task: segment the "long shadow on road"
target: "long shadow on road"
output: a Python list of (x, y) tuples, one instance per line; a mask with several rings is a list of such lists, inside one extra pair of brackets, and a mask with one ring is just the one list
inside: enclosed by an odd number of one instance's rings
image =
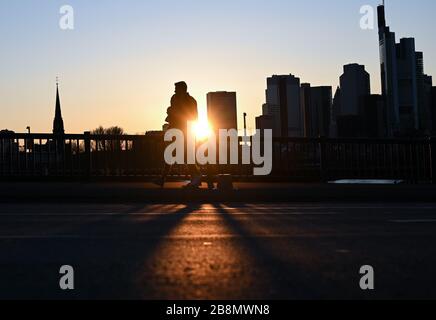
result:
[[(312, 253), (309, 248), (290, 240), (276, 239), (264, 237), (258, 237), (250, 231), (246, 223), (241, 219), (232, 214), (221, 204), (214, 204), (215, 208), (221, 213), (223, 219), (228, 227), (238, 236), (235, 245), (241, 246), (248, 257), (252, 262), (249, 272), (252, 273), (253, 280), (251, 291), (246, 293), (246, 297), (266, 299), (318, 299), (323, 297), (328, 289), (323, 287), (323, 282), (321, 276), (308, 272), (304, 267), (302, 261), (297, 261), (297, 256), (301, 257), (306, 254), (302, 253), (306, 250), (307, 261), (311, 260), (310, 256)], [(242, 206), (240, 211), (244, 212), (244, 206)], [(268, 229), (264, 224), (261, 228)], [(294, 252), (301, 251), (296, 255)], [(271, 227), (269, 231), (274, 232)]]
[[(199, 208), (195, 205), (181, 205), (175, 211), (151, 217), (139, 216), (128, 216), (126, 212), (122, 214), (91, 219), (84, 223), (77, 220), (53, 234), (47, 233), (47, 237), (35, 240), (29, 239), (18, 239), (7, 241), (0, 241), (1, 254), (0, 261), (0, 299), (135, 299), (144, 297), (144, 291), (148, 289), (139, 287), (137, 282), (137, 276), (144, 272), (142, 264), (155, 254), (160, 244), (167, 235), (182, 222), (185, 217)], [(59, 270), (62, 265), (72, 265), (75, 271), (75, 290), (67, 292), (59, 290)], [(36, 228), (43, 228), (40, 223)], [(134, 212), (140, 211), (138, 206)]]

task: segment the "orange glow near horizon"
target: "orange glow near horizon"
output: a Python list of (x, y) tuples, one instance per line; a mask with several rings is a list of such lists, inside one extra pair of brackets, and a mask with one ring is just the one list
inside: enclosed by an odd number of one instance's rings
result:
[(197, 122), (193, 123), (193, 129), (195, 133), (196, 137), (197, 140), (202, 141), (206, 140), (211, 136), (212, 132), (212, 128), (207, 119), (199, 119)]

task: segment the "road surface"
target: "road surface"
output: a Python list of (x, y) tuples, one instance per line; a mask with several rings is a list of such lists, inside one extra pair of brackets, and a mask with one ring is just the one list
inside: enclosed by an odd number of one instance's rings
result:
[[(436, 204), (393, 203), (389, 204), (365, 203), (269, 204), (164, 204), (23, 204), (0, 204), (0, 298), (53, 299), (322, 299), (436, 298)], [(62, 292), (59, 287), (61, 265), (71, 265), (74, 269), (75, 290)], [(375, 273), (375, 291), (361, 291), (359, 269), (365, 265), (373, 266)]]

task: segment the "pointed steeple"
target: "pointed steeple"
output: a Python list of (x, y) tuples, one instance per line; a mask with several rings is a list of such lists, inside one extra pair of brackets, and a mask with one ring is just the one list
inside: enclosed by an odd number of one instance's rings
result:
[(64, 123), (62, 118), (61, 107), (59, 92), (59, 84), (57, 79), (56, 84), (56, 99), (55, 116), (53, 124), (53, 133), (56, 134), (61, 135), (65, 133), (64, 128)]

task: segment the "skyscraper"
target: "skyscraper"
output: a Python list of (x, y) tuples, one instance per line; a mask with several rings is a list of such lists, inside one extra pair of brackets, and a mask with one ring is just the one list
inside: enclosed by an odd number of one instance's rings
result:
[(332, 101), (332, 88), (328, 86), (312, 87), (308, 84), (301, 84), (301, 101), (304, 117), (304, 136), (307, 137), (329, 136), (330, 132), (331, 113)]
[(431, 92), (431, 102), (432, 126), (432, 133), (433, 135), (436, 134), (436, 87), (432, 87)]
[(340, 78), (340, 90), (338, 89), (335, 94), (334, 103), (332, 114), (335, 115), (336, 120), (334, 126), (339, 137), (362, 137), (366, 135), (364, 122), (365, 108), (365, 98), (370, 95), (370, 78), (369, 73), (365, 71), (365, 66), (357, 64), (349, 64), (344, 66), (344, 72)]
[[(267, 79), (266, 102), (265, 108), (269, 115), (274, 116), (274, 124), (275, 128), (273, 130), (275, 137), (280, 133), (279, 137), (303, 137), (303, 115), (300, 98), (300, 79), (292, 75), (275, 75)], [(278, 110), (280, 112), (274, 112)]]
[(382, 94), (386, 106), (388, 130), (388, 135), (391, 136), (398, 132), (400, 128), (399, 101), (398, 100), (398, 81), (396, 55), (396, 46), (395, 33), (391, 32), (389, 27), (386, 25), (385, 10), (384, 4), (378, 7), (379, 48), (380, 52), (381, 80)]
[(433, 83), (432, 78), (424, 73), (424, 61), (422, 52), (416, 52), (417, 81), (418, 95), (418, 123), (420, 132), (426, 135), (431, 134), (432, 128), (431, 93)]
[(418, 130), (419, 126), (418, 109), (418, 102), (417, 63), (417, 55), (415, 49), (415, 40), (412, 38), (405, 38), (400, 39), (400, 43), (396, 45), (397, 55), (398, 87), (398, 98), (400, 122), (400, 132), (406, 134)]
[(342, 116), (358, 116), (363, 114), (363, 101), (364, 97), (370, 94), (370, 74), (365, 70), (365, 66), (357, 64), (349, 64), (344, 66), (344, 73), (340, 76), (341, 99), (341, 109), (339, 114)]
[(313, 121), (313, 113), (311, 109), (311, 85), (308, 83), (303, 83), (301, 84), (300, 95), (301, 106), (303, 113), (304, 135), (306, 137), (311, 137), (312, 135)]
[(217, 130), (224, 129), (228, 130), (233, 129), (238, 129), (237, 122), (237, 99), (236, 92), (211, 92), (207, 94), (207, 105), (208, 117), (209, 121), (214, 129)]
[(271, 130), (274, 130), (274, 120), (272, 116), (266, 115), (263, 115), (256, 117), (255, 122), (256, 120), (256, 129), (261, 130), (261, 134), (263, 134), (265, 129), (266, 131), (267, 129)]
[(364, 98), (364, 102), (363, 127), (363, 136), (371, 138), (382, 138), (386, 137), (386, 119), (385, 121), (386, 114), (384, 106), (384, 101), (382, 96), (374, 94), (375, 95), (369, 95)]
[(385, 11), (384, 5), (378, 6), (378, 16), (379, 38), (381, 72), (382, 94), (386, 107), (387, 126), (389, 136), (415, 134), (418, 130), (422, 133), (429, 131), (429, 101), (428, 97), (429, 93), (429, 88), (428, 84), (430, 80), (424, 73), (423, 52), (416, 52), (414, 38), (403, 38), (396, 44), (395, 35), (386, 24)]
[(63, 135), (65, 132), (64, 128), (64, 124), (62, 116), (60, 99), (59, 92), (59, 86), (57, 82), (56, 84), (56, 100), (55, 113), (55, 117), (53, 123), (53, 134), (59, 135)]
[[(273, 137), (281, 137), (281, 127), (280, 122), (281, 124), (280, 111), (280, 106), (278, 105), (270, 105), (266, 103), (262, 105), (262, 115), (268, 117), (269, 117), (269, 123), (272, 127), (266, 129), (272, 129), (273, 133)], [(256, 127), (259, 129), (264, 129), (266, 128)]]
[(335, 92), (333, 99), (332, 107), (331, 112), (330, 136), (330, 137), (334, 138), (338, 137), (338, 132), (337, 119), (339, 115), (340, 117), (341, 105), (341, 90), (339, 86), (338, 86)]

